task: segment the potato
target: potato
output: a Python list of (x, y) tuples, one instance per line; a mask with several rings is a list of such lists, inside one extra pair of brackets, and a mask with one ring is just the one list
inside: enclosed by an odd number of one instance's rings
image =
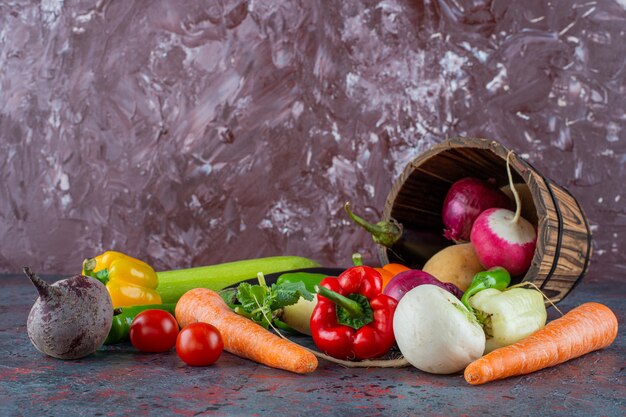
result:
[(453, 283), (460, 289), (464, 291), (468, 288), (475, 274), (484, 270), (477, 257), (471, 243), (466, 243), (446, 247), (431, 257), (422, 268), (425, 272), (429, 273), (441, 281)]

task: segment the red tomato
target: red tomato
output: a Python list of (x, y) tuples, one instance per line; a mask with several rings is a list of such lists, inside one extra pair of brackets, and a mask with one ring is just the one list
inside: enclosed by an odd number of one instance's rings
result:
[(176, 341), (176, 350), (179, 357), (187, 364), (193, 366), (205, 366), (213, 364), (220, 356), (223, 350), (223, 341), (220, 333), (217, 328), (207, 323), (198, 322), (185, 326), (180, 332)]
[(131, 323), (129, 334), (132, 345), (139, 350), (143, 352), (165, 352), (174, 347), (179, 330), (178, 324), (175, 318), (169, 312), (161, 310), (145, 310), (137, 315)]

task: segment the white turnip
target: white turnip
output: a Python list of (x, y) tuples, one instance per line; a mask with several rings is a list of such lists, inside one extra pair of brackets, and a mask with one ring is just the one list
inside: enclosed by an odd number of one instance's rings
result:
[(303, 334), (311, 336), (310, 321), (312, 313), (317, 303), (317, 298), (316, 295), (312, 301), (307, 300), (301, 296), (296, 304), (283, 307), (283, 310), (281, 318), (289, 327)]
[(393, 323), (395, 337), (400, 350), (409, 363), (422, 371), (438, 374), (448, 374), (461, 371), (469, 364), (482, 356), (485, 348), (485, 335), (482, 328), (472, 313), (453, 295), (447, 291), (435, 285), (426, 284), (417, 287), (408, 292), (400, 301), (394, 314)]

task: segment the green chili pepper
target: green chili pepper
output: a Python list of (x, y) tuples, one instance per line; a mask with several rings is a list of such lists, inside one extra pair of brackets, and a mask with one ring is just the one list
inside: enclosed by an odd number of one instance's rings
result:
[(307, 290), (313, 293), (315, 292), (315, 286), (318, 286), (322, 280), (329, 276), (325, 274), (304, 272), (292, 272), (288, 273), (285, 273), (279, 276), (276, 282), (278, 285), (288, 283), (303, 282)]
[(496, 289), (501, 291), (505, 289), (509, 286), (511, 280), (509, 272), (505, 269), (501, 267), (495, 267), (485, 271), (479, 272), (474, 276), (470, 285), (463, 295), (461, 301), (470, 311), (474, 311), (469, 302), (470, 297), (483, 290), (491, 288)]
[(113, 344), (129, 340), (129, 332), (132, 321), (138, 314), (144, 311), (153, 309), (164, 310), (174, 314), (176, 304), (157, 304), (153, 305), (144, 305), (127, 307), (123, 307), (116, 309), (116, 314), (113, 318), (111, 329), (104, 343), (105, 344)]

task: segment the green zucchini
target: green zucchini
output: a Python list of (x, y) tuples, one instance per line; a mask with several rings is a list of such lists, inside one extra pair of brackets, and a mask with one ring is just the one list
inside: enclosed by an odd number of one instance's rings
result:
[(208, 266), (177, 270), (157, 272), (159, 282), (157, 290), (161, 296), (163, 303), (175, 303), (186, 292), (194, 288), (206, 288), (217, 291), (250, 279), (256, 279), (258, 273), (261, 272), (266, 275), (281, 272), (307, 268), (312, 268), (321, 266), (315, 261), (307, 258), (294, 256), (278, 256), (237, 261)]

